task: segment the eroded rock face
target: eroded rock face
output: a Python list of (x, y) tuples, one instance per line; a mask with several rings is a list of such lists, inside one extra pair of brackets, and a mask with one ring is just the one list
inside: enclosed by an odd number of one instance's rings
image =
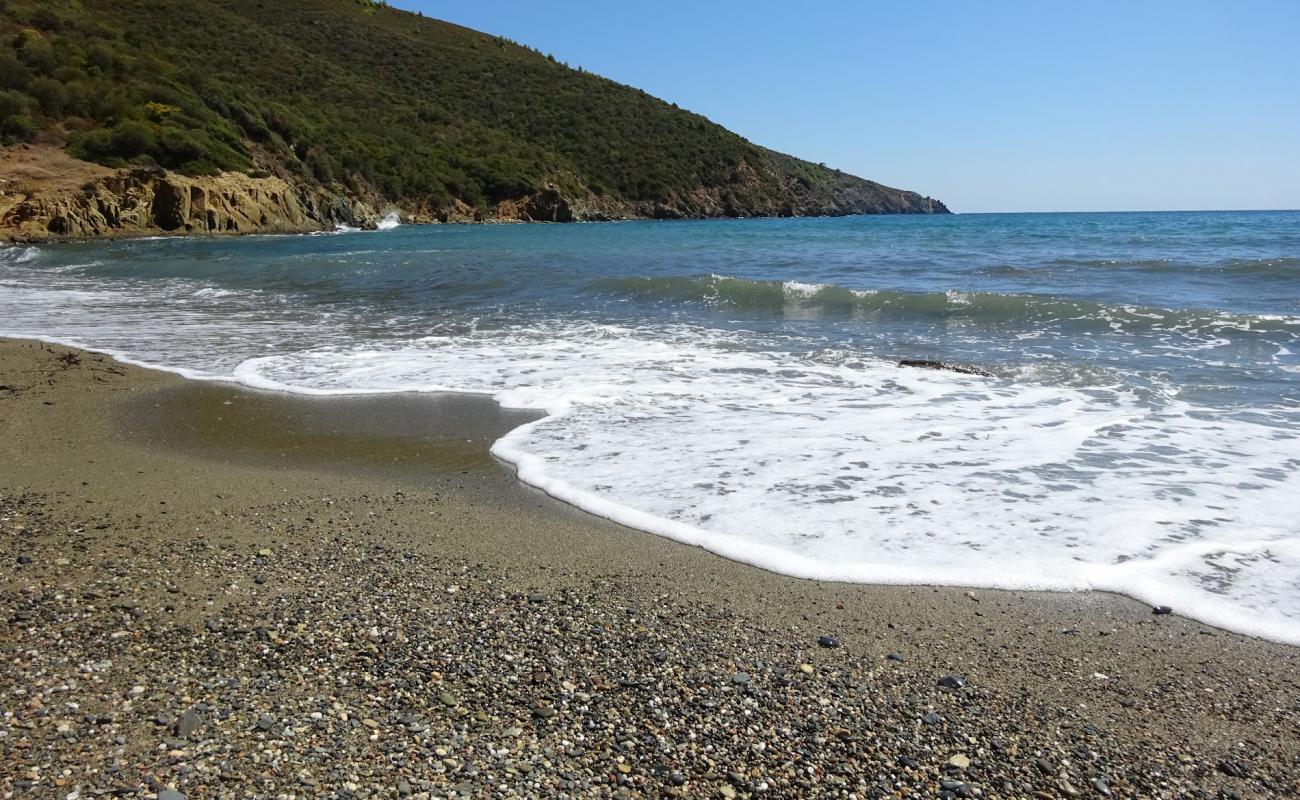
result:
[[(18, 145), (0, 149), (0, 240), (31, 242), (53, 239), (183, 234), (303, 233), (344, 227), (375, 229), (383, 213), (399, 209), (372, 190), (357, 197), (301, 180), (288, 171), (258, 173), (261, 177), (232, 172), (209, 177), (189, 177), (154, 168), (112, 169), (74, 159), (62, 150), (47, 145)], [(692, 219), (728, 217), (838, 215), (865, 213), (943, 213), (942, 203), (915, 194), (845, 177), (842, 184), (827, 191), (793, 181), (781, 194), (762, 193), (762, 175), (743, 162), (737, 168), (733, 187), (700, 187), (657, 200), (629, 200), (591, 192), (566, 194), (552, 184), (487, 208), (473, 207), (460, 199), (405, 201), (399, 211), (402, 222), (563, 222), (632, 219)]]
[(150, 168), (111, 170), (29, 148), (25, 159), (9, 158), (11, 177), (0, 181), (0, 235), (10, 240), (37, 241), (52, 238), (85, 238), (155, 234), (303, 233), (347, 225), (359, 228), (375, 228), (379, 217), (367, 204), (320, 190), (298, 189), (279, 177), (252, 177), (238, 172), (208, 177), (189, 177)]
[(98, 182), (84, 186), (78, 194), (38, 195), (16, 205), (0, 220), (0, 224), (37, 235), (42, 222), (47, 233), (62, 237), (90, 237), (155, 230), (167, 233), (251, 233), (301, 232), (321, 229), (325, 220), (314, 219), (292, 188), (279, 178), (255, 179), (235, 172), (208, 178), (196, 178), (139, 170), (116, 174)]

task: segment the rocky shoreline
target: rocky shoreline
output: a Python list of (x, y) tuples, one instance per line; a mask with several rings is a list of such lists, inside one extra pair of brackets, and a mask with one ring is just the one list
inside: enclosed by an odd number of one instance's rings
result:
[(454, 199), (448, 207), (393, 204), (377, 194), (355, 196), (316, 184), (304, 184), (282, 169), (248, 174), (230, 172), (208, 177), (189, 177), (156, 168), (111, 169), (75, 159), (51, 146), (19, 145), (0, 149), (0, 241), (25, 244), (83, 239), (183, 235), (293, 234), (337, 229), (341, 226), (374, 230), (387, 215), (407, 224), (453, 223), (592, 222), (644, 219), (697, 219), (766, 216), (839, 216), (858, 213), (948, 213), (940, 202), (911, 193), (873, 185), (869, 190), (847, 188), (829, 204), (801, 197), (797, 187), (790, 187), (790, 201), (781, 206), (748, 209), (732, 207), (719, 189), (703, 189), (669, 202), (624, 201), (607, 196), (567, 197), (554, 188), (541, 188), (527, 196), (502, 201), (486, 211)]
[[(254, 396), (240, 387), (197, 385), (86, 353), (32, 342), (0, 342), (0, 649), (7, 667), (0, 675), (0, 794), (6, 797), (559, 797), (1223, 797), (1289, 797), (1300, 789), (1300, 651), (1219, 631), (1118, 597), (837, 585), (780, 577), (578, 514), (518, 486), (500, 465), (432, 450), (399, 465), (383, 457), (404, 443), (390, 424), (416, 400), (357, 399), (352, 421), (314, 420), (327, 401)], [(318, 425), (350, 443), (338, 458), (282, 438), (259, 450), (257, 435), (236, 447), (227, 440), (265, 424), (298, 429), (315, 443)], [(373, 461), (358, 456), (366, 427), (378, 418)], [(464, 442), (463, 425), (447, 424), (446, 443)], [(258, 423), (246, 426), (215, 418), (242, 414)]]

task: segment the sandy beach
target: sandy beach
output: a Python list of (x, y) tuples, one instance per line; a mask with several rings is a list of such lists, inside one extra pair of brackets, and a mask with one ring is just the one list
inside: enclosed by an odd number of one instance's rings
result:
[(230, 384), (193, 382), (36, 341), (0, 341), (0, 596), (1, 794), (5, 797), (683, 797), (1292, 797), (1300, 795), (1300, 650), (1218, 630), (1119, 596), (832, 584), (783, 577), (582, 514), (523, 486), (487, 452), (495, 437), (530, 418), (478, 398), (406, 395), (321, 399), (260, 393)]

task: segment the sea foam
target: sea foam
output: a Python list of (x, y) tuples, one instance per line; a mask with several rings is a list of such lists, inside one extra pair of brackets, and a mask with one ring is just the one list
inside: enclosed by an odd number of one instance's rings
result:
[(725, 346), (728, 333), (682, 328), (663, 338), (603, 325), (568, 329), (540, 329), (499, 336), (433, 338), (392, 348), (334, 349), (258, 358), (240, 364), (234, 377), (256, 387), (317, 393), (467, 391), (490, 394), (505, 406), (541, 410), (549, 416), (519, 428), (495, 444), (493, 453), (516, 465), (521, 480), (592, 513), (779, 572), (818, 579), (881, 583), (930, 583), (1020, 589), (1109, 590), (1172, 606), (1215, 625), (1300, 644), (1300, 618), (1287, 598), (1300, 578), (1291, 499), (1299, 493), (1300, 442), (1292, 415), (1269, 410), (1207, 420), (1194, 406), (1174, 401), (1155, 406), (1125, 391), (1024, 385), (1006, 380), (907, 370), (877, 360), (846, 367), (832, 352), (800, 356), (742, 351)]
[[(1088, 361), (1089, 347), (1110, 354), (1128, 346), (1135, 362), (1159, 357), (1204, 367), (1231, 342), (1243, 357), (1287, 375), (1300, 328), (1294, 315), (1214, 312), (984, 292), (915, 292), (843, 288), (828, 282), (747, 280), (725, 276), (603, 279), (586, 284), (592, 296), (651, 303), (701, 304), (731, 313), (815, 321), (817, 309), (869, 331), (893, 318), (986, 339), (996, 330), (1022, 357), (990, 377), (901, 368), (881, 354), (828, 337), (704, 324), (659, 316), (643, 323), (602, 324), (576, 315), (521, 315), (483, 306), (464, 314), (340, 305), (354, 284), (335, 285), (346, 262), (367, 276), (379, 254), (311, 239), (260, 246), (329, 252), (328, 260), (296, 284), (285, 279), (282, 251), (251, 288), (190, 278), (168, 266), (172, 244), (156, 244), (164, 276), (139, 277), (119, 260), (88, 267), (79, 250), (43, 263), (45, 251), (9, 249), (0, 258), (0, 334), (60, 340), (198, 378), (233, 380), (258, 388), (313, 394), (458, 391), (489, 395), (505, 406), (538, 410), (546, 415), (495, 442), (493, 453), (516, 466), (521, 480), (595, 514), (785, 574), (832, 580), (1119, 592), (1231, 629), (1300, 645), (1300, 546), (1293, 505), (1300, 492), (1300, 407), (1281, 386), (1278, 403), (1201, 402), (1194, 391), (1160, 377), (1134, 383), (1112, 365)], [(428, 279), (391, 266), (369, 277), (388, 297)], [(1059, 357), (1062, 341), (1085, 355), (1081, 364)], [(329, 303), (303, 302), (308, 292), (329, 292)], [(439, 278), (440, 292), (464, 280)]]

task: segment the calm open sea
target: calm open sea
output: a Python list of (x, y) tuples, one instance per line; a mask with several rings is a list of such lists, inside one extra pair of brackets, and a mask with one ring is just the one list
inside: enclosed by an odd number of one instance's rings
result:
[[(1300, 644), (1300, 212), (1032, 214), (532, 226), (431, 226), (322, 236), (155, 240), (0, 249), (0, 333), (76, 343), (186, 374), (304, 393), (466, 391), (549, 414), (498, 441), (493, 452), (518, 466), (522, 480), (595, 513), (778, 571), (826, 579), (1123, 592), (1233, 629)], [(984, 367), (992, 377), (899, 368), (899, 358), (939, 359)]]

